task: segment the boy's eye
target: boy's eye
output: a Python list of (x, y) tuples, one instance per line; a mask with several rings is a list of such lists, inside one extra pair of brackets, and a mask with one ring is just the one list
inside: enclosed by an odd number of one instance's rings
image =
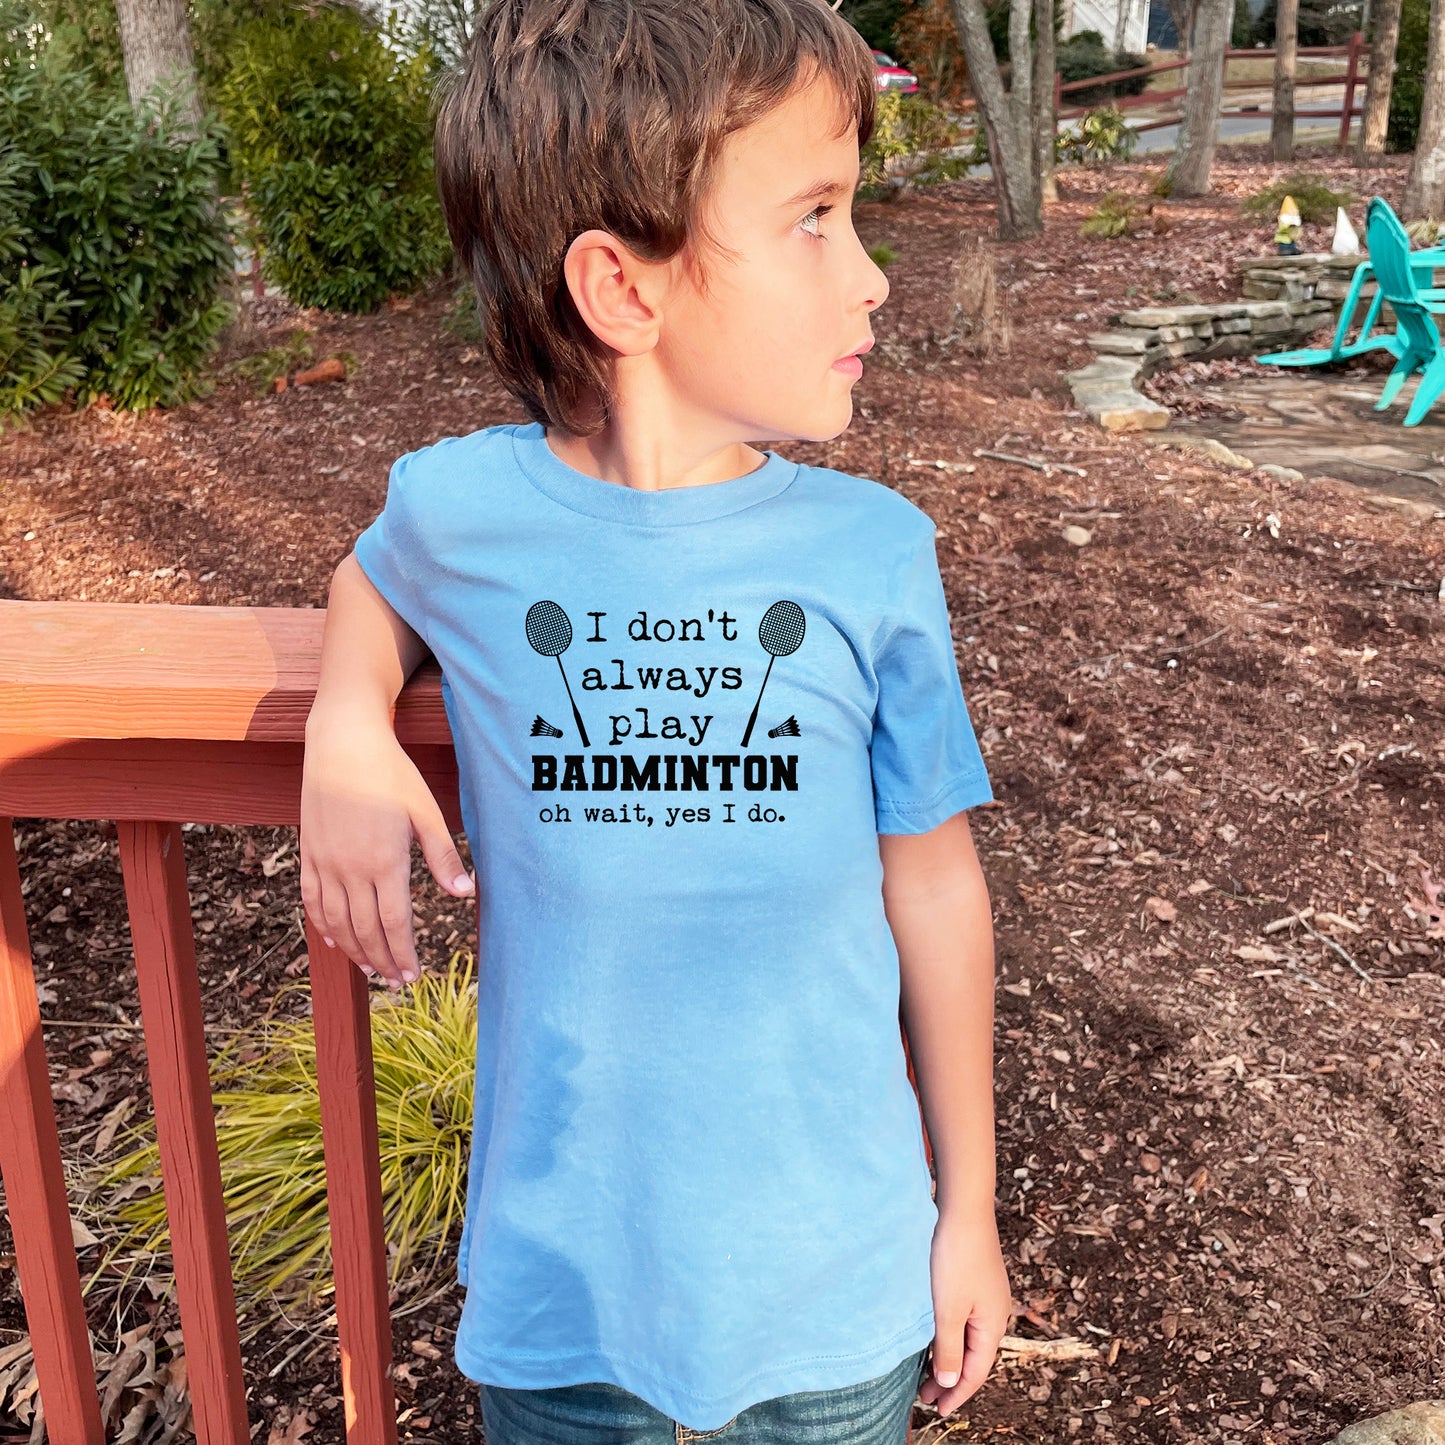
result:
[(808, 213), (799, 224), (812, 235), (819, 239), (826, 239), (815, 229), (810, 228), (809, 222), (815, 225), (823, 216), (833, 208), (829, 205), (820, 205)]

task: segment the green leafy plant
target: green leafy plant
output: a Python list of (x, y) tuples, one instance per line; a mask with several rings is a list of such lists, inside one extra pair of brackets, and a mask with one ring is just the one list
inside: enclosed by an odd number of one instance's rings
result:
[(899, 253), (885, 242), (869, 248), (868, 253), (871, 259), (879, 266), (885, 269), (899, 259)]
[[(266, 1022), (260, 1035), (240, 1033), (215, 1056), (211, 1069), (224, 1202), (230, 1231), (238, 1300), (251, 1303), (270, 1295), (312, 1308), (333, 1288), (313, 1020), (309, 1015)], [(431, 1245), (430, 1271), (442, 1265), (451, 1225), (464, 1208), (472, 1120), (476, 1032), (476, 995), (470, 952), (458, 951), (442, 976), (426, 974), (395, 1000), (376, 993), (370, 1013), (384, 1217), (392, 1285), (406, 1273), (426, 1246)], [(86, 1168), (73, 1195), (77, 1208), (113, 1241), (106, 1260), (119, 1253), (162, 1251), (169, 1236), (154, 1123), (149, 1121), (121, 1136), (118, 1157)], [(308, 984), (299, 979), (276, 993), (276, 1001)]]
[[(1098, 31), (1084, 30), (1058, 45), (1056, 51), (1056, 68), (1062, 82), (1066, 84), (1104, 75), (1144, 68), (1148, 63), (1146, 57), (1130, 51), (1112, 52), (1106, 48)], [(1065, 93), (1064, 104), (1092, 106), (1123, 96), (1141, 94), (1148, 84), (1149, 76), (1139, 75)]]
[(949, 154), (959, 147), (964, 132), (960, 123), (921, 95), (902, 95), (895, 92), (878, 96), (874, 133), (861, 152), (862, 174), (858, 195), (861, 200), (894, 198), (909, 185), (924, 186), (962, 177), (975, 162), (970, 154)]
[(259, 230), (264, 271), (297, 304), (347, 312), (374, 311), (391, 293), (413, 289), (441, 269), (451, 251), (434, 186), (427, 55), (401, 56), (387, 46), (381, 29), (360, 12), (321, 9), (303, 26), (256, 20), (237, 31), (234, 65), (218, 99), (235, 138), (234, 163), (247, 187)]
[(26, 158), (9, 142), (0, 147), (0, 265), (9, 281), (0, 286), (0, 425), (37, 405), (59, 401), (65, 390), (83, 381), (84, 363), (68, 351), (75, 301), (65, 290), (57, 267), (28, 264), (26, 256), (29, 234), (18, 220), (29, 178)]
[(1138, 134), (1127, 124), (1123, 112), (1116, 106), (1109, 105), (1091, 110), (1056, 136), (1055, 151), (1056, 159), (1087, 165), (1105, 164), (1119, 160), (1127, 160), (1137, 144)]
[(1173, 184), (1173, 179), (1167, 167), (1150, 183), (1149, 190), (1152, 195), (1165, 200), (1172, 194)]
[(308, 333), (304, 327), (295, 327), (284, 344), (272, 347), (238, 358), (226, 365), (225, 374), (253, 382), (259, 395), (268, 392), (276, 379), (310, 363), (315, 357)]
[(1350, 191), (1334, 191), (1326, 177), (1296, 171), (1243, 201), (1240, 208), (1244, 214), (1275, 219), (1286, 195), (1294, 199), (1303, 222), (1334, 222), (1338, 206), (1349, 207), (1357, 199)]
[(447, 332), (463, 342), (481, 343), (485, 334), (476, 291), (469, 282), (456, 289), (449, 306), (442, 316), (442, 325)]
[(1133, 226), (1144, 210), (1136, 199), (1122, 192), (1111, 191), (1105, 194), (1096, 208), (1080, 227), (1080, 234), (1087, 237), (1102, 239), (1113, 239), (1133, 234)]
[(35, 406), (70, 398), (82, 406), (105, 395), (114, 408), (132, 410), (179, 403), (210, 390), (203, 364), (235, 309), (221, 297), (234, 260), (215, 194), (219, 163), (218, 133), (209, 122), (182, 144), (175, 138), (173, 97), (163, 93), (140, 114), (85, 69), (63, 70), (22, 48), (19, 32), (0, 26), (0, 364), (0, 422), (17, 420)]
[(1424, 81), (1428, 47), (1430, 12), (1430, 0), (1403, 0), (1395, 61), (1386, 138), (1386, 149), (1397, 152), (1412, 151), (1416, 146), (1424, 95)]
[(1441, 238), (1445, 233), (1445, 222), (1434, 218), (1422, 218), (1405, 223), (1405, 230), (1412, 244), (1417, 247), (1432, 247), (1441, 244)]

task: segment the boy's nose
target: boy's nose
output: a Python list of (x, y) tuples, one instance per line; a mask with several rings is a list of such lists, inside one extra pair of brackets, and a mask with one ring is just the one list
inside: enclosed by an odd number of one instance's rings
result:
[(869, 298), (863, 303), (870, 311), (882, 305), (889, 295), (890, 287), (886, 274), (870, 255), (867, 259), (874, 274), (867, 289)]

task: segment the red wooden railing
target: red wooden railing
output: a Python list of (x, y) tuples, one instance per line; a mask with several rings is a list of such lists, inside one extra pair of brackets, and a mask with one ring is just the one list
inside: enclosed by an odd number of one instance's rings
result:
[[(1295, 90), (1312, 87), (1344, 85), (1344, 94), (1338, 107), (1295, 109), (1296, 118), (1340, 118), (1339, 145), (1348, 146), (1351, 119), (1364, 109), (1354, 101), (1362, 74), (1361, 59), (1366, 53), (1362, 35), (1356, 31), (1345, 45), (1329, 47), (1304, 47), (1297, 52), (1301, 58), (1340, 58), (1345, 62), (1341, 74), (1295, 78)], [(1055, 75), (1055, 106), (1058, 119), (1074, 119), (1086, 114), (1093, 105), (1067, 105), (1065, 96), (1124, 80), (1158, 75), (1188, 68), (1188, 59), (1178, 59), (1066, 83)], [(1228, 68), (1230, 60), (1273, 60), (1274, 50), (1227, 49), (1224, 58), (1224, 90), (1269, 90), (1269, 80), (1229, 79)], [(1173, 89), (1122, 96), (1098, 104), (1111, 104), (1124, 111), (1147, 109), (1186, 97), (1187, 86)], [(1145, 120), (1131, 121), (1131, 128), (1138, 131), (1178, 124), (1182, 115), (1173, 113)], [(1240, 115), (1270, 116), (1272, 107), (1246, 110), (1221, 110), (1221, 118)]]
[[(118, 830), (196, 1435), (203, 1445), (249, 1445), (250, 1438), (180, 822), (238, 825), (298, 825), (305, 722), (314, 694), (324, 617), (320, 610), (0, 601), (0, 1164), (45, 1422), (53, 1445), (104, 1445), (96, 1379), (72, 1233), (12, 824), (17, 817), (115, 821)], [(397, 1434), (367, 980), (342, 952), (327, 947), (307, 922), (308, 948), (347, 1445), (396, 1445)], [(395, 732), (433, 790), (451, 830), (461, 831), (455, 759), (435, 663), (427, 662), (409, 682), (395, 706)], [(909, 1079), (918, 1087), (904, 1033)]]

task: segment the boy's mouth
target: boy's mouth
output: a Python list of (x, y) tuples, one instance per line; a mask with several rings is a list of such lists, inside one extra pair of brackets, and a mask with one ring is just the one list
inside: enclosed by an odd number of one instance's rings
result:
[(861, 356), (873, 348), (874, 338), (870, 336), (865, 342), (833, 363), (833, 368), (857, 378), (862, 376), (862, 367)]

